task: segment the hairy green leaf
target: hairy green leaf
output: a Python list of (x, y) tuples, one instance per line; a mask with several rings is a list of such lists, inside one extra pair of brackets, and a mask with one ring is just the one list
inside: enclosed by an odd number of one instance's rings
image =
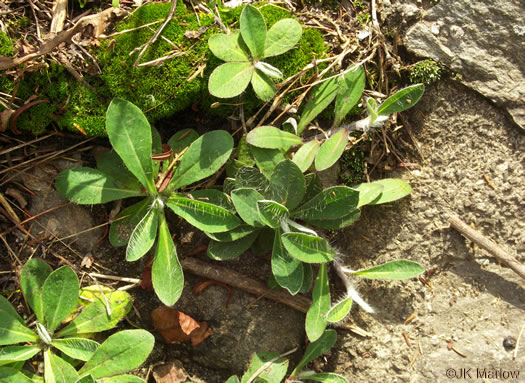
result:
[(166, 219), (163, 213), (159, 215), (158, 242), (154, 260), (152, 267), (152, 284), (157, 295), (164, 304), (169, 306), (174, 304), (181, 296), (184, 285), (184, 278), (182, 268), (176, 253), (176, 249), (170, 234)]
[(357, 208), (359, 200), (359, 192), (351, 188), (344, 186), (334, 186), (324, 190), (292, 212), (292, 217), (295, 217), (307, 220), (329, 220), (344, 217)]
[(323, 191), (323, 188), (321, 180), (318, 174), (314, 173), (309, 174), (305, 175), (305, 179), (306, 189), (304, 197), (302, 202), (305, 203), (309, 201), (317, 195)]
[(139, 367), (146, 359), (152, 350), (155, 342), (154, 336), (145, 330), (124, 330), (110, 336), (102, 343), (93, 356), (82, 368), (79, 372), (80, 375), (91, 375), (96, 379), (121, 374)]
[(159, 210), (156, 205), (152, 206), (146, 214), (135, 227), (131, 235), (126, 251), (126, 260), (130, 262), (138, 260), (146, 254), (152, 247), (155, 241), (157, 231)]
[(298, 124), (298, 134), (302, 133), (307, 125), (329, 105), (334, 99), (336, 97), (339, 86), (337, 77), (323, 82), (312, 89), (310, 96), (305, 106), (300, 120)]
[[(275, 352), (260, 352), (252, 355), (250, 364), (247, 369), (242, 378), (241, 383), (246, 383), (254, 381), (259, 382), (278, 383), (282, 381), (287, 371), (289, 361), (283, 357), (279, 358), (279, 354)], [(260, 370), (264, 365), (265, 367), (261, 372)]]
[(352, 305), (352, 298), (348, 297), (340, 301), (330, 308), (326, 316), (327, 321), (331, 323), (342, 321), (349, 313), (351, 309)]
[(234, 376), (229, 377), (227, 381), (225, 382), (228, 383), (240, 383), (239, 379), (238, 377), (234, 375)]
[(375, 181), (371, 184), (377, 184), (383, 187), (382, 193), (374, 200), (367, 204), (375, 205), (382, 204), (392, 202), (402, 198), (408, 195), (412, 192), (412, 188), (410, 186), (406, 181), (399, 179), (385, 179), (381, 180)]
[(321, 171), (330, 168), (342, 155), (348, 141), (349, 131), (345, 129), (341, 129), (330, 137), (329, 139), (322, 144), (317, 155), (315, 159), (315, 166), (316, 170)]
[(289, 217), (289, 210), (283, 205), (271, 200), (258, 200), (257, 203), (257, 207), (261, 221), (271, 228), (279, 228), (282, 221)]
[(86, 361), (90, 359), (93, 355), (99, 346), (99, 343), (89, 339), (83, 338), (68, 338), (64, 339), (54, 339), (51, 344), (65, 354), (72, 358), (81, 360)]
[(177, 214), (194, 226), (201, 230), (208, 232), (224, 232), (235, 228), (242, 222), (230, 211), (220, 206), (199, 200), (183, 197), (180, 195), (173, 195), (166, 201), (166, 205), (170, 208)]
[(327, 314), (330, 309), (330, 294), (327, 270), (327, 265), (323, 262), (320, 266), (312, 294), (312, 303), (306, 315), (305, 330), (309, 340), (313, 342), (319, 339), (325, 330), (328, 323), (327, 318)]
[(28, 377), (18, 370), (14, 368), (10, 367), (0, 367), (0, 381), (4, 383), (34, 383), (32, 379)]
[(365, 77), (363, 68), (360, 65), (357, 69), (347, 72), (341, 80), (337, 93), (335, 104), (333, 126), (335, 127), (339, 126), (346, 116), (359, 101), (364, 90), (365, 86)]
[(122, 187), (140, 192), (142, 189), (142, 185), (138, 180), (128, 169), (117, 153), (113, 151), (108, 151), (99, 154), (96, 159), (97, 167), (100, 171), (119, 183)]
[(183, 129), (174, 134), (168, 141), (167, 144), (172, 148), (174, 153), (177, 154), (181, 153), (185, 148), (190, 146), (193, 142), (199, 138), (198, 134), (195, 130), (187, 128), (189, 129)]
[(253, 155), (258, 168), (266, 178), (270, 179), (277, 164), (285, 159), (285, 157), (282, 151), (278, 149), (273, 149), (259, 148), (254, 146), (250, 146)]
[(305, 294), (309, 292), (312, 286), (313, 282), (313, 274), (312, 265), (308, 263), (302, 263), (303, 271), (303, 282), (301, 288), (299, 292)]
[(267, 31), (266, 24), (262, 15), (258, 9), (247, 4), (240, 15), (240, 31), (243, 40), (248, 47), (254, 59), (260, 59), (264, 57), (264, 51)]
[(203, 179), (217, 172), (225, 163), (231, 155), (233, 148), (233, 139), (230, 134), (222, 130), (216, 130), (204, 134), (192, 143), (189, 148), (183, 155), (170, 183), (168, 187), (169, 191), (186, 186)]
[(293, 162), (298, 166), (303, 173), (309, 169), (314, 161), (316, 156), (319, 151), (320, 145), (319, 141), (313, 140), (301, 146), (298, 151), (294, 154), (293, 158)]
[(340, 375), (333, 373), (309, 373), (305, 372), (299, 374), (298, 378), (320, 382), (327, 383), (348, 383), (347, 379)]
[(148, 191), (151, 195), (156, 193), (153, 179), (152, 152), (152, 139), (151, 128), (146, 118), (140, 109), (130, 102), (119, 98), (114, 98), (111, 102), (106, 113), (106, 129), (110, 141), (114, 149), (121, 158), (126, 166), (135, 176)]
[(224, 61), (230, 62), (239, 61), (250, 61), (250, 56), (246, 45), (241, 37), (240, 31), (237, 31), (229, 34), (218, 33), (211, 36), (208, 41), (208, 45), (213, 54), (218, 58)]
[(121, 375), (117, 375), (115, 376), (98, 379), (97, 382), (102, 383), (146, 383), (146, 381), (136, 376), (127, 374), (123, 374)]
[(257, 169), (252, 167), (243, 167), (236, 172), (235, 181), (235, 189), (244, 188), (251, 188), (256, 190), (263, 195), (265, 195), (269, 189), (269, 182), (267, 178)]
[(264, 226), (264, 222), (261, 219), (259, 214), (257, 205), (257, 201), (264, 200), (264, 196), (262, 195), (254, 189), (248, 188), (241, 188), (233, 190), (231, 194), (232, 200), (239, 216), (245, 221), (248, 225), (256, 227), (260, 227)]
[(42, 302), (42, 288), (46, 279), (52, 271), (52, 268), (45, 262), (37, 258), (31, 258), (24, 266), (21, 271), (20, 278), (20, 283), (25, 299), (35, 314), (39, 322), (44, 323), (44, 314)]
[(345, 216), (340, 218), (335, 219), (317, 220), (307, 220), (308, 223), (312, 225), (323, 229), (330, 230), (335, 230), (343, 228), (351, 225), (360, 218), (360, 209), (355, 209)]
[(79, 281), (75, 272), (69, 266), (64, 266), (50, 273), (45, 281), (42, 290), (42, 302), (44, 310), (45, 326), (49, 332), (53, 332), (58, 326), (75, 308), (77, 304), (79, 296)]
[(264, 47), (264, 57), (276, 56), (286, 52), (293, 48), (300, 40), (302, 33), (302, 27), (297, 21), (291, 18), (288, 18), (277, 21), (268, 31)]
[(106, 203), (115, 200), (144, 195), (140, 190), (134, 190), (121, 186), (110, 177), (98, 170), (91, 168), (81, 167), (65, 170), (59, 174), (56, 179), (56, 188), (58, 192), (71, 201), (78, 204), (97, 204)]
[(51, 352), (51, 350), (49, 349), (44, 352), (44, 377), (46, 383), (68, 383), (75, 382), (79, 376), (76, 370), (70, 364)]
[(23, 319), (19, 315), (7, 299), (0, 295), (0, 345), (7, 345), (25, 342), (35, 342), (38, 338), (34, 332), (25, 326)]
[(415, 262), (404, 260), (397, 260), (384, 263), (384, 264), (367, 269), (354, 272), (353, 275), (357, 275), (369, 279), (379, 279), (400, 280), (413, 278), (419, 275), (425, 271), (424, 267)]
[(415, 105), (419, 101), (422, 96), (424, 92), (424, 84), (415, 84), (407, 87), (397, 92), (393, 95), (388, 98), (379, 106), (378, 111), (378, 115), (387, 115), (403, 111), (408, 109)]
[(296, 164), (290, 160), (284, 160), (277, 164), (270, 179), (270, 190), (272, 199), (287, 207), (290, 211), (298, 206), (304, 196), (305, 190), (305, 180), (302, 172)]
[(275, 95), (275, 86), (272, 80), (269, 75), (258, 69), (255, 69), (252, 76), (251, 81), (252, 86), (255, 93), (260, 100), (264, 101), (268, 101), (272, 99)]
[(300, 290), (303, 284), (304, 275), (302, 262), (290, 256), (284, 247), (281, 240), (281, 231), (276, 229), (271, 261), (272, 272), (277, 283), (282, 287), (288, 290), (291, 295), (297, 294)]
[(323, 263), (332, 261), (335, 255), (335, 251), (333, 250), (325, 239), (311, 234), (291, 232), (289, 233), (284, 233), (281, 237), (284, 246), (289, 253), (289, 254), (303, 262), (310, 263)]
[(245, 224), (242, 224), (229, 231), (220, 233), (214, 233), (204, 232), (208, 237), (218, 242), (231, 242), (236, 241), (247, 236), (252, 233), (257, 229), (249, 225)]
[(228, 62), (216, 68), (209, 77), (208, 85), (209, 91), (213, 96), (221, 98), (231, 98), (239, 95), (246, 89), (251, 80), (255, 70), (253, 64), (249, 62)]
[(246, 236), (231, 242), (219, 242), (211, 240), (208, 246), (207, 255), (212, 259), (220, 261), (228, 260), (237, 258), (250, 248), (257, 238), (259, 231), (250, 234)]
[(24, 361), (31, 358), (39, 352), (41, 351), (41, 347), (38, 345), (30, 345), (28, 346), (9, 346), (0, 348), (0, 365), (20, 361)]
[(365, 205), (369, 204), (378, 198), (381, 194), (384, 188), (381, 184), (375, 183), (361, 183), (353, 188), (359, 191), (359, 199), (358, 208)]
[(286, 151), (292, 146), (302, 144), (302, 139), (294, 134), (286, 132), (272, 126), (261, 126), (250, 131), (247, 136), (247, 142), (255, 147), (271, 149), (282, 149)]
[(100, 332), (114, 328), (120, 320), (121, 320), (130, 312), (132, 305), (132, 299), (130, 294), (124, 291), (114, 291), (104, 296), (100, 296), (91, 303), (71, 322), (56, 334), (60, 337), (76, 337), (81, 334), (86, 334)]

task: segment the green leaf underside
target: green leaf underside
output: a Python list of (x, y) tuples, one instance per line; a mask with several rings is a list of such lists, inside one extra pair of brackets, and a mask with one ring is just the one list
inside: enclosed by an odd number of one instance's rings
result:
[(294, 154), (293, 161), (300, 169), (303, 173), (308, 170), (311, 166), (320, 148), (320, 144), (318, 140), (313, 140), (301, 146), (298, 151)]
[(9, 367), (0, 367), (0, 381), (4, 383), (33, 383), (33, 380), (25, 375), (17, 369)]
[[(241, 383), (248, 383), (249, 381), (274, 383), (281, 382), (286, 374), (289, 361), (284, 358), (279, 358), (279, 354), (275, 352), (260, 352), (253, 354), (248, 368), (241, 379)], [(267, 366), (262, 371), (258, 371), (265, 365)], [(257, 376), (257, 379), (253, 380), (253, 376)], [(276, 361), (270, 362), (275, 359)]]
[(342, 155), (348, 141), (349, 131), (345, 129), (342, 129), (330, 137), (327, 141), (322, 144), (317, 155), (315, 159), (315, 166), (316, 170), (321, 171), (330, 168)]
[(302, 144), (301, 138), (293, 134), (271, 126), (261, 126), (250, 131), (247, 136), (247, 142), (251, 145), (261, 148), (274, 149), (282, 149), (286, 151), (292, 146)]
[(281, 231), (276, 229), (271, 261), (272, 272), (277, 283), (282, 287), (288, 290), (291, 295), (297, 294), (300, 290), (303, 284), (304, 273), (302, 263), (288, 254), (281, 241)]
[(363, 68), (360, 65), (358, 68), (345, 74), (342, 80), (340, 80), (335, 103), (334, 114), (334, 119), (333, 126), (339, 126), (351, 109), (358, 103), (365, 88), (365, 77)]
[(276, 165), (285, 159), (284, 155), (281, 150), (277, 149), (268, 149), (249, 146), (256, 162), (257, 166), (266, 178), (270, 179)]
[(294, 47), (300, 40), (302, 33), (302, 27), (295, 19), (287, 18), (278, 21), (268, 30), (264, 47), (264, 57), (276, 56), (285, 53)]
[(48, 349), (44, 354), (44, 369), (45, 373), (44, 375), (46, 383), (69, 383), (74, 382), (79, 378), (77, 371), (68, 363), (53, 353)]
[(303, 379), (326, 383), (348, 383), (347, 379), (344, 377), (340, 375), (333, 373), (317, 373), (313, 374), (308, 374), (300, 375), (299, 377), (303, 378)]
[(135, 226), (142, 220), (149, 210), (151, 205), (151, 199), (147, 198), (126, 208), (120, 212), (110, 226), (109, 237), (111, 245), (115, 247), (127, 245)]
[(126, 251), (126, 260), (130, 262), (138, 260), (150, 250), (154, 244), (157, 232), (158, 220), (158, 208), (153, 205), (142, 219), (135, 227), (131, 235)]
[(377, 104), (374, 98), (369, 98), (367, 99), (366, 100), (366, 105), (369, 116), (370, 122), (372, 122), (372, 123), (377, 119), (378, 115), (377, 108)]
[(250, 234), (246, 236), (231, 242), (220, 242), (211, 240), (208, 246), (207, 255), (212, 259), (220, 261), (228, 260), (237, 258), (249, 249), (255, 241), (260, 232), (258, 231)]
[(71, 201), (78, 204), (97, 204), (106, 203), (115, 200), (144, 195), (141, 191), (129, 189), (119, 185), (110, 177), (96, 169), (82, 167), (65, 170), (56, 177), (56, 188), (61, 194)]
[(168, 141), (167, 143), (173, 150), (174, 154), (177, 154), (183, 151), (185, 148), (190, 146), (194, 141), (198, 139), (199, 135), (195, 130), (187, 128), (189, 129), (183, 129), (174, 134)]
[(114, 149), (122, 159), (126, 166), (144, 186), (150, 194), (155, 194), (155, 188), (153, 180), (152, 151), (152, 139), (151, 128), (146, 118), (140, 109), (132, 103), (122, 99), (114, 98), (111, 102), (106, 113), (106, 128), (109, 139)]
[(28, 346), (9, 346), (0, 348), (0, 363), (5, 364), (6, 361), (10, 362), (23, 361), (31, 358), (39, 352), (41, 351), (41, 347), (37, 345), (30, 345)]
[(302, 172), (297, 165), (290, 160), (284, 160), (277, 164), (270, 179), (270, 190), (272, 199), (287, 207), (289, 210), (293, 210), (300, 204), (305, 192), (305, 180)]
[(229, 231), (220, 233), (212, 233), (204, 232), (208, 237), (218, 242), (232, 242), (238, 240), (247, 236), (252, 233), (257, 229), (247, 224), (242, 224)]
[(378, 184), (383, 186), (382, 193), (376, 199), (368, 203), (371, 205), (375, 205), (387, 203), (395, 201), (404, 197), (408, 195), (412, 192), (412, 188), (408, 183), (403, 180), (399, 179), (384, 179), (382, 180), (375, 181), (371, 184)]
[(323, 263), (332, 261), (335, 255), (335, 251), (330, 246), (327, 241), (323, 238), (309, 234), (303, 233), (284, 233), (281, 237), (284, 246), (290, 255), (306, 263)]
[(347, 298), (342, 300), (333, 306), (328, 312), (326, 316), (327, 321), (331, 323), (335, 323), (343, 320), (347, 316), (351, 309), (352, 305), (352, 298)]
[(275, 86), (272, 80), (265, 74), (259, 70), (255, 69), (252, 76), (251, 80), (250, 80), (254, 91), (258, 98), (263, 101), (269, 101), (274, 97), (275, 93)]
[(264, 196), (262, 195), (254, 189), (248, 188), (242, 188), (233, 190), (231, 194), (232, 200), (239, 216), (244, 220), (248, 225), (256, 227), (260, 227), (264, 226), (264, 222), (260, 218), (257, 206), (257, 201), (264, 200)]
[(128, 169), (117, 153), (113, 151), (108, 151), (99, 154), (96, 160), (98, 170), (112, 178), (114, 180), (121, 184), (122, 187), (140, 192), (142, 189), (142, 185), (138, 180)]
[(379, 106), (378, 111), (378, 115), (387, 115), (403, 111), (408, 109), (415, 105), (419, 101), (422, 96), (424, 92), (424, 84), (417, 84), (405, 88), (397, 92), (393, 95), (388, 98)]
[(355, 209), (347, 215), (343, 217), (335, 219), (329, 220), (307, 220), (306, 222), (313, 226), (328, 230), (335, 230), (339, 229), (344, 228), (351, 225), (359, 219), (361, 213), (359, 209)]
[(289, 217), (289, 210), (285, 206), (278, 203), (274, 201), (268, 200), (258, 200), (257, 203), (257, 207), (261, 221), (271, 228), (279, 228), (282, 221)]
[(356, 186), (353, 188), (359, 191), (359, 199), (358, 208), (365, 205), (369, 204), (373, 201), (377, 199), (382, 192), (384, 188), (383, 186), (377, 183), (364, 183)]
[(45, 327), (51, 334), (58, 326), (75, 308), (77, 304), (79, 296), (79, 281), (75, 272), (69, 266), (63, 266), (50, 274), (44, 283), (42, 290), (42, 302), (44, 309)]
[(320, 338), (313, 342), (308, 345), (304, 354), (303, 357), (294, 370), (289, 376), (296, 376), (298, 372), (302, 370), (306, 365), (316, 358), (325, 353), (335, 344), (337, 337), (336, 331), (332, 329), (329, 329), (324, 332)]
[(166, 305), (172, 305), (180, 298), (184, 284), (183, 273), (182, 268), (176, 253), (176, 249), (170, 234), (166, 219), (162, 212), (159, 216), (158, 242), (154, 260), (152, 267), (152, 281), (155, 292), (161, 301)]
[(35, 314), (40, 323), (44, 323), (44, 314), (42, 302), (42, 288), (46, 279), (52, 271), (52, 268), (45, 262), (37, 258), (32, 258), (26, 263), (22, 269), (20, 277), (20, 283), (25, 299)]
[(314, 286), (312, 297), (312, 303), (306, 315), (305, 330), (309, 340), (312, 342), (320, 338), (327, 326), (327, 314), (330, 309), (330, 292), (326, 264), (321, 264), (318, 273)]
[(253, 167), (243, 167), (237, 171), (235, 179), (235, 189), (246, 188), (251, 188), (256, 190), (260, 193), (264, 195), (266, 194), (269, 188), (269, 180), (257, 169)]
[(35, 342), (38, 338), (34, 332), (25, 326), (25, 323), (7, 299), (0, 295), (0, 345), (7, 345), (25, 342)]
[(169, 185), (170, 190), (174, 190), (201, 180), (213, 174), (219, 170), (229, 158), (233, 149), (233, 139), (230, 134), (222, 130), (216, 130), (204, 134), (191, 144), (188, 150), (184, 153)]
[(82, 338), (69, 338), (65, 339), (55, 339), (52, 341), (52, 345), (67, 355), (72, 358), (81, 360), (86, 361), (90, 359), (93, 355), (99, 346), (99, 344), (93, 340)]
[(292, 212), (292, 217), (295, 217), (307, 220), (328, 220), (340, 218), (346, 216), (352, 211), (356, 209), (359, 201), (359, 192), (351, 188), (344, 186), (335, 186), (326, 189), (312, 198)]
[(228, 62), (221, 65), (214, 70), (210, 76), (208, 85), (210, 93), (215, 97), (224, 98), (231, 98), (239, 95), (246, 89), (251, 80), (255, 70), (253, 64), (249, 62)]
[(408, 279), (416, 277), (425, 271), (424, 267), (415, 262), (404, 260), (395, 260), (397, 261), (392, 261), (367, 269), (358, 271), (352, 274), (369, 279), (380, 279), (399, 280)]
[[(132, 305), (132, 299), (128, 292), (121, 291), (116, 291), (105, 295), (105, 299), (101, 296), (91, 303), (70, 323), (58, 332), (56, 336), (63, 337), (75, 337), (81, 334), (86, 334), (99, 332), (111, 329), (116, 326), (118, 322), (124, 318), (131, 309)], [(110, 309), (112, 315), (108, 315), (106, 304)]]
[(307, 125), (329, 105), (334, 99), (336, 97), (339, 86), (337, 76), (314, 87), (305, 106), (300, 120), (298, 124), (298, 134), (302, 133)]
[(90, 374), (96, 379), (121, 374), (139, 367), (146, 359), (149, 354), (152, 350), (155, 341), (153, 335), (144, 330), (124, 330), (110, 336), (102, 343), (93, 356), (82, 368), (79, 372), (80, 376)]
[(201, 230), (212, 233), (215, 232), (224, 232), (235, 228), (240, 224), (240, 220), (230, 211), (222, 207), (206, 202), (183, 197), (177, 195), (171, 197), (166, 201), (166, 205), (170, 208), (177, 214), (194, 226)]
[(258, 59), (263, 58), (267, 31), (266, 24), (262, 15), (258, 9), (248, 4), (243, 10), (240, 17), (240, 32), (244, 41), (249, 49), (254, 59)]
[(245, 61), (249, 61), (250, 57), (247, 46), (243, 41), (239, 30), (229, 34), (218, 33), (211, 36), (208, 41), (208, 45), (213, 54), (218, 58), (226, 62)]

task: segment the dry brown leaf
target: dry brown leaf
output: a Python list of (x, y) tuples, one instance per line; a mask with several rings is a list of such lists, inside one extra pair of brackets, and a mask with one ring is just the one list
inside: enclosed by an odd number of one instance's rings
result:
[(153, 376), (156, 383), (182, 383), (187, 382), (188, 376), (182, 365), (181, 361), (175, 360), (170, 362), (156, 367), (153, 371)]
[(168, 306), (161, 306), (152, 311), (151, 316), (154, 328), (163, 338), (166, 343), (176, 343), (191, 342), (193, 346), (195, 346), (203, 342), (211, 333), (206, 322), (198, 322), (189, 316)]

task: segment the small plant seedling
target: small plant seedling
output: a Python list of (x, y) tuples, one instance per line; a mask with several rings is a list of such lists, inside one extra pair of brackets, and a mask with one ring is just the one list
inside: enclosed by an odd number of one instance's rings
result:
[[(203, 179), (217, 172), (230, 156), (233, 148), (233, 139), (226, 131), (218, 130), (207, 133), (200, 137), (195, 131), (189, 129), (177, 133), (168, 142), (171, 147), (161, 154), (151, 155), (161, 151), (160, 136), (150, 126), (146, 118), (139, 108), (126, 100), (114, 99), (107, 110), (106, 127), (110, 141), (115, 152), (108, 152), (97, 161), (97, 169), (83, 167), (70, 169), (59, 174), (56, 181), (57, 190), (71, 201), (80, 204), (99, 204), (130, 197), (145, 197), (142, 201), (129, 206), (117, 216), (110, 229), (110, 241), (115, 246), (127, 245), (126, 256), (127, 261), (136, 261), (145, 255), (153, 246), (158, 237), (152, 269), (152, 283), (157, 296), (165, 305), (173, 305), (181, 295), (183, 287), (183, 272), (176, 253), (176, 248), (169, 231), (164, 211), (166, 206), (196, 227), (207, 232), (218, 233), (236, 228), (240, 223), (226, 195), (218, 190), (198, 190), (185, 193), (175, 192), (180, 189)], [(161, 161), (164, 166), (159, 170)]]
[[(321, 171), (329, 168), (341, 157), (347, 145), (351, 130), (359, 130), (367, 133), (370, 128), (382, 126), (391, 114), (407, 110), (418, 102), (424, 91), (424, 84), (413, 85), (403, 89), (390, 96), (380, 105), (372, 98), (366, 98), (367, 117), (354, 123), (350, 126), (341, 125), (349, 112), (360, 101), (365, 85), (365, 78), (362, 66), (345, 71), (342, 75), (335, 76), (323, 82), (312, 89), (311, 95), (304, 108), (299, 123), (292, 119), (290, 123), (293, 127), (293, 132), (284, 131), (270, 126), (262, 126), (254, 129), (248, 133), (247, 138), (248, 143), (259, 148), (270, 149), (277, 149), (287, 151), (293, 147), (295, 152), (293, 160), (303, 172), (307, 170), (314, 164), (316, 170)], [(301, 139), (301, 135), (310, 122), (331, 104), (335, 99), (334, 118), (329, 138), (322, 142), (315, 139)]]
[[(39, 377), (22, 369), (24, 362), (40, 352), (44, 353), (44, 377), (46, 382), (66, 383), (108, 381), (145, 382), (141, 379), (125, 373), (138, 367), (143, 363), (153, 348), (155, 338), (149, 332), (142, 330), (127, 330), (116, 333), (109, 337), (101, 344), (86, 337), (86, 335), (112, 329), (131, 310), (131, 298), (128, 293), (121, 291), (110, 292), (104, 297), (100, 296), (86, 306), (82, 312), (68, 324), (61, 328), (61, 324), (77, 307), (79, 300), (79, 282), (76, 274), (69, 266), (64, 266), (54, 271), (44, 261), (37, 259), (30, 259), (21, 271), (20, 283), (25, 300), (36, 316), (35, 330), (28, 327), (7, 299), (0, 295), (0, 345), (5, 347), (0, 348), (0, 381), (10, 383), (40, 381)], [(75, 360), (84, 361), (84, 365), (77, 372)], [(56, 354), (57, 349), (63, 356)]]
[(282, 73), (276, 68), (262, 60), (266, 58), (282, 54), (293, 48), (301, 38), (302, 28), (296, 20), (289, 18), (278, 21), (267, 31), (265, 20), (259, 10), (253, 6), (247, 5), (243, 10), (240, 17), (240, 30), (229, 34), (215, 34), (209, 40), (208, 45), (213, 54), (220, 59), (227, 62), (214, 69), (209, 79), (209, 90), (212, 95), (221, 98), (230, 98), (240, 95), (251, 83), (258, 98), (264, 101), (270, 100), (276, 94), (273, 79), (282, 78)]

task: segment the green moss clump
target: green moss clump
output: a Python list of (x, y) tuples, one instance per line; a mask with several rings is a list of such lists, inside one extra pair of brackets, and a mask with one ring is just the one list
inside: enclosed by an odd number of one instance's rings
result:
[(0, 31), (0, 55), (5, 56), (11, 57), (13, 54), (14, 50), (13, 45), (11, 41), (7, 35), (2, 31)]
[(348, 186), (352, 186), (361, 182), (364, 175), (365, 167), (365, 154), (360, 144), (347, 150), (343, 153), (339, 160), (340, 168), (339, 181)]
[(431, 59), (427, 59), (422, 61), (418, 62), (410, 67), (409, 79), (413, 83), (423, 83), (428, 85), (437, 81), (441, 78), (443, 68), (442, 64), (439, 63)]

